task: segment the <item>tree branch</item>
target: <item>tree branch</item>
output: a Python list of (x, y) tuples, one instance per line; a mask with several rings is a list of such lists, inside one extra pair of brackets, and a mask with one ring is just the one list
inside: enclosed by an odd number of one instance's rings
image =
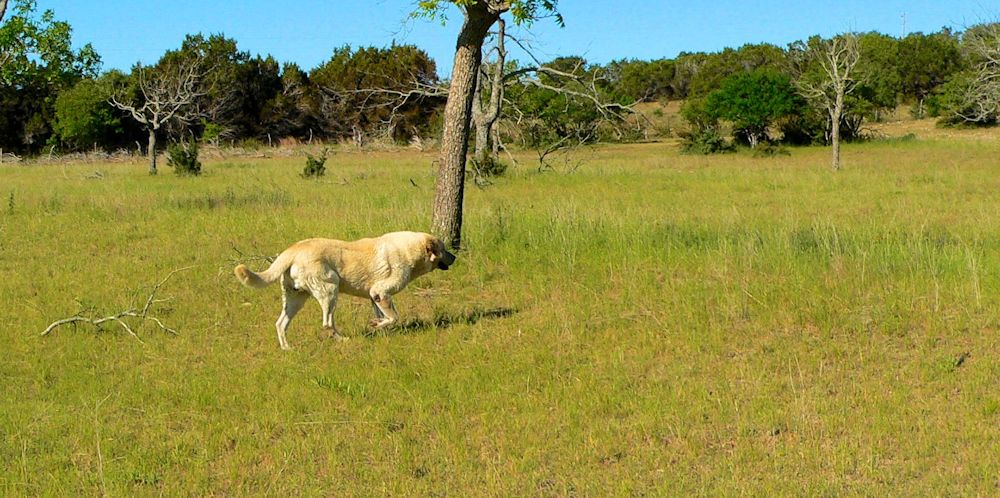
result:
[(125, 89), (120, 87), (113, 93), (109, 101), (114, 107), (127, 112), (139, 123), (157, 130), (165, 123), (175, 118), (185, 123), (195, 120), (200, 114), (189, 109), (196, 104), (197, 98), (207, 94), (200, 84), (203, 75), (197, 62), (179, 64), (173, 71), (167, 68), (152, 69), (139, 66), (135, 70), (138, 89), (142, 96), (142, 106), (124, 99)]
[(162, 330), (176, 336), (177, 331), (167, 326), (158, 318), (150, 314), (154, 304), (168, 301), (163, 299), (156, 299), (156, 294), (165, 283), (174, 275), (179, 272), (191, 269), (193, 266), (172, 270), (166, 277), (154, 285), (144, 305), (141, 309), (133, 307), (117, 313), (102, 317), (94, 316), (92, 307), (89, 311), (84, 309), (67, 318), (57, 320), (51, 323), (40, 335), (45, 336), (60, 326), (73, 323), (88, 323), (99, 329), (101, 325), (110, 322), (116, 322), (128, 333), (142, 342), (134, 331), (124, 319), (129, 318), (137, 318), (141, 321), (149, 320), (156, 324)]

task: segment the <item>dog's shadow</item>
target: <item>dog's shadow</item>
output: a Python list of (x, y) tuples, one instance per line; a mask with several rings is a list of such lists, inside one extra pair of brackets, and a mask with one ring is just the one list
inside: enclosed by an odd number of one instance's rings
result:
[(367, 338), (408, 335), (422, 333), (434, 329), (446, 329), (455, 325), (473, 325), (484, 319), (498, 319), (510, 317), (519, 312), (516, 308), (502, 307), (484, 309), (476, 307), (471, 310), (456, 313), (444, 312), (436, 313), (432, 320), (418, 318), (407, 320), (399, 324), (386, 329), (374, 330), (366, 330), (362, 335)]

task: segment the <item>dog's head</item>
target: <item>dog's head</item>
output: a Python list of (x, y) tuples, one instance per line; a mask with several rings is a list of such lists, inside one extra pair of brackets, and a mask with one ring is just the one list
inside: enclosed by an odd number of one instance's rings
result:
[(439, 239), (433, 236), (428, 236), (428, 240), (426, 248), (428, 259), (432, 264), (433, 268), (444, 270), (448, 270), (451, 265), (456, 261), (456, 256), (447, 250), (443, 242)]

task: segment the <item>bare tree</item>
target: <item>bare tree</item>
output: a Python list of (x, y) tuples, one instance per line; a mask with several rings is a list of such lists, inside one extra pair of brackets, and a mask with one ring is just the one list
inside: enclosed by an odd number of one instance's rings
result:
[[(504, 19), (497, 22), (498, 29), (494, 34), (497, 41), (488, 53), (497, 55), (494, 61), (482, 63), (473, 108), (473, 122), (476, 140), (473, 160), (481, 164), (498, 155), (501, 144), (498, 123), (508, 118), (520, 127), (526, 125), (526, 117), (518, 102), (506, 98), (506, 90), (512, 86), (533, 87), (550, 91), (592, 107), (602, 118), (602, 125), (625, 123), (628, 115), (637, 115), (632, 107), (637, 103), (625, 104), (609, 101), (598, 88), (604, 77), (601, 70), (585, 70), (583, 58), (576, 58), (576, 65), (571, 68), (558, 69), (558, 60), (551, 63), (542, 63), (525, 41), (506, 33)], [(546, 157), (554, 152), (581, 145), (595, 138), (597, 132), (595, 128), (563, 136), (551, 143), (537, 144), (540, 163), (544, 166)], [(507, 39), (517, 45), (532, 60), (530, 65), (512, 68), (507, 65)]]
[(810, 41), (809, 46), (799, 54), (804, 57), (804, 65), (811, 63), (817, 64), (820, 69), (816, 74), (801, 74), (796, 81), (796, 85), (802, 95), (819, 107), (825, 110), (829, 118), (830, 134), (832, 149), (832, 168), (837, 171), (841, 168), (840, 153), (840, 130), (841, 120), (845, 110), (845, 97), (853, 92), (861, 82), (855, 76), (854, 71), (860, 59), (858, 37), (851, 32), (828, 40), (815, 39)]
[[(502, 19), (497, 20), (496, 46), (490, 51), (496, 53), (496, 60), (490, 64), (482, 64), (480, 69), (479, 82), (476, 87), (476, 93), (473, 100), (472, 117), (475, 129), (475, 143), (474, 160), (481, 163), (486, 161), (490, 156), (495, 156), (497, 151), (494, 147), (496, 142), (493, 138), (494, 126), (500, 117), (505, 83), (504, 75), (507, 53), (505, 44), (506, 30), (506, 22)], [(488, 92), (488, 100), (484, 101), (484, 94)]]
[(976, 26), (967, 30), (961, 41), (968, 58), (975, 63), (963, 92), (961, 104), (954, 111), (961, 119), (971, 122), (990, 122), (1000, 118), (1000, 22)]
[(190, 122), (197, 118), (196, 99), (206, 93), (200, 87), (201, 74), (197, 63), (183, 63), (173, 67), (151, 68), (136, 67), (135, 74), (136, 82), (140, 96), (136, 99), (126, 98), (124, 89), (114, 92), (109, 103), (120, 109), (127, 112), (148, 130), (149, 175), (157, 174), (156, 157), (157, 159), (156, 134), (164, 125), (172, 120)]

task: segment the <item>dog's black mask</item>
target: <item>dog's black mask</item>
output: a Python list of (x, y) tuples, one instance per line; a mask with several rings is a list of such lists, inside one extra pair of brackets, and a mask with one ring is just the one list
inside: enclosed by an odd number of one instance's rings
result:
[(455, 255), (445, 250), (442, 256), (438, 259), (437, 264), (437, 268), (443, 270), (448, 270), (451, 265), (455, 263), (456, 257)]

